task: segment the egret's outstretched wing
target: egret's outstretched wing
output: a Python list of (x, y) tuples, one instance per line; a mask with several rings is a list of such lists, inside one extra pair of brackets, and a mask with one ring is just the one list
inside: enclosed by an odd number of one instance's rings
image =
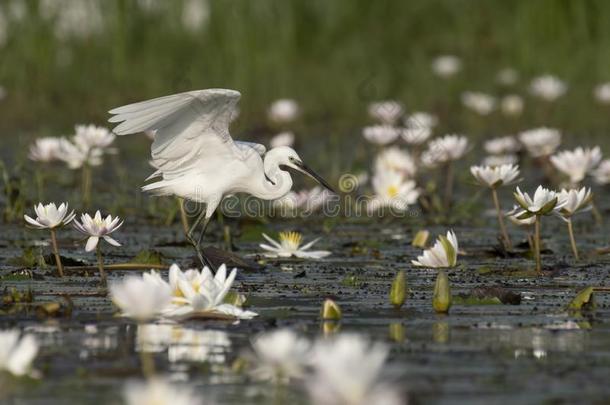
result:
[(243, 153), (242, 149), (232, 140), (228, 130), (230, 120), (240, 96), (238, 91), (223, 89), (208, 89), (187, 92), (122, 106), (109, 111), (113, 116), (108, 121), (121, 123), (113, 130), (118, 135), (123, 135), (151, 130), (157, 131), (151, 149), (152, 163), (163, 175), (164, 179), (177, 177), (203, 163), (212, 164), (230, 156), (234, 157)]
[(252, 142), (242, 141), (235, 141), (235, 144), (246, 153), (252, 150), (256, 152), (261, 156), (263, 156), (266, 152), (266, 148), (264, 145)]

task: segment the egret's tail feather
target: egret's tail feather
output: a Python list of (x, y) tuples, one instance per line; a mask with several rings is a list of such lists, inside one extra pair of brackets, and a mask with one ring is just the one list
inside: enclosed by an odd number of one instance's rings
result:
[(173, 193), (165, 182), (161, 181), (160, 181), (142, 186), (141, 189), (142, 191), (150, 193), (154, 195), (159, 196), (172, 195)]
[(148, 181), (152, 179), (157, 178), (161, 176), (162, 176), (162, 172), (159, 170), (157, 170), (146, 178), (145, 181)]

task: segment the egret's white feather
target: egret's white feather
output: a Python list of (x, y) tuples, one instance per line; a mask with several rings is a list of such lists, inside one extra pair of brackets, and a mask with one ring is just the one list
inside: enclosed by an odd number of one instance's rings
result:
[(118, 124), (114, 130), (118, 136), (145, 131), (156, 131), (151, 148), (151, 164), (156, 170), (147, 180), (162, 177), (156, 181), (143, 186), (142, 190), (158, 195), (175, 195), (189, 200), (206, 203), (206, 216), (212, 213), (224, 196), (235, 193), (244, 192), (266, 199), (276, 199), (286, 194), (292, 186), (292, 180), (288, 172), (280, 169), (281, 164), (301, 169), (293, 163), (301, 161), (295, 151), (289, 148), (276, 148), (268, 153), (262, 144), (233, 140), (229, 133), (229, 125), (241, 93), (233, 90), (211, 89), (182, 93), (127, 105), (109, 110), (113, 116), (110, 121)]
[(252, 142), (240, 141), (235, 141), (236, 144), (245, 151), (249, 151), (249, 149), (247, 148), (253, 149), (261, 156), (263, 156), (266, 152), (266, 148), (264, 145)]

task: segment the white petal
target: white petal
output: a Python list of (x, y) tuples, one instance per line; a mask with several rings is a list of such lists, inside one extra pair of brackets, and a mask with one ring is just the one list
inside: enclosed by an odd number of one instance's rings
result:
[(99, 237), (95, 236), (92, 236), (88, 238), (85, 249), (88, 252), (93, 251), (96, 247), (99, 241)]
[(117, 241), (111, 237), (107, 235), (103, 237), (105, 241), (114, 246), (121, 246), (121, 244)]

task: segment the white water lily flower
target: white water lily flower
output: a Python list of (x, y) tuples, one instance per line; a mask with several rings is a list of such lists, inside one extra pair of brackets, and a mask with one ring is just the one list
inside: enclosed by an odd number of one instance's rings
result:
[(289, 329), (281, 329), (262, 334), (253, 339), (252, 344), (253, 349), (256, 356), (256, 367), (252, 372), (257, 378), (279, 382), (289, 381), (292, 378), (298, 378), (303, 377), (305, 369), (310, 357), (311, 345), (309, 341), (305, 338), (300, 337), (293, 331)]
[(494, 155), (499, 155), (512, 154), (517, 152), (521, 149), (521, 145), (514, 136), (504, 136), (495, 138), (489, 140), (484, 143), (484, 148), (487, 153)]
[(524, 107), (524, 103), (522, 97), (518, 95), (512, 94), (504, 96), (501, 100), (500, 105), (500, 109), (504, 115), (509, 116), (517, 116), (521, 114)]
[(261, 235), (272, 245), (262, 244), (258, 245), (263, 249), (267, 251), (262, 254), (266, 257), (272, 258), (283, 257), (294, 257), (306, 259), (320, 259), (328, 256), (333, 252), (327, 251), (312, 251), (308, 250), (321, 238), (317, 238), (302, 246), (301, 247), (302, 235), (297, 232), (279, 232), (279, 243), (264, 233)]
[(478, 92), (474, 92), (466, 91), (461, 96), (461, 100), (463, 105), (468, 108), (480, 115), (489, 115), (495, 109), (496, 103), (496, 99), (492, 96), (484, 93)]
[(381, 145), (386, 145), (393, 142), (398, 138), (399, 134), (399, 129), (395, 127), (387, 125), (377, 125), (373, 126), (368, 126), (363, 129), (363, 135), (366, 140), (374, 144)]
[(226, 265), (222, 264), (213, 276), (208, 268), (204, 267), (202, 271), (203, 282), (199, 284), (193, 284), (191, 280), (178, 278), (177, 282), (181, 296), (174, 295), (172, 303), (164, 312), (164, 316), (178, 319), (198, 316), (211, 317), (219, 316), (240, 319), (250, 319), (258, 315), (251, 311), (246, 311), (234, 305), (224, 303), (224, 300), (232, 285), (236, 276), (237, 270), (235, 267), (227, 277)]
[(51, 203), (44, 205), (40, 203), (34, 206), (34, 210), (36, 214), (36, 220), (27, 215), (23, 215), (27, 223), (39, 229), (51, 229), (63, 226), (69, 224), (74, 219), (75, 215), (74, 211), (69, 212), (68, 203), (62, 203), (58, 208), (55, 203)]
[(470, 169), (471, 173), (475, 178), (479, 184), (487, 187), (494, 188), (515, 183), (520, 173), (518, 165), (508, 164), (494, 167), (486, 166), (472, 166)]
[(558, 194), (558, 198), (561, 203), (560, 208), (556, 208), (556, 211), (561, 217), (565, 219), (569, 218), (578, 212), (587, 211), (592, 209), (592, 204), (593, 195), (590, 188), (583, 187), (580, 189), (569, 189), (571, 190), (562, 189)]
[(143, 273), (141, 277), (135, 276), (128, 276), (119, 282), (112, 283), (109, 287), (109, 293), (113, 302), (121, 311), (121, 315), (141, 321), (145, 321), (157, 318), (163, 313), (170, 304), (172, 299), (172, 293), (169, 284), (162, 279), (157, 272), (151, 270), (151, 273)]
[(408, 207), (416, 202), (420, 195), (420, 191), (417, 187), (415, 181), (408, 179), (402, 174), (396, 171), (377, 171), (372, 179), (372, 183), (375, 194), (368, 204), (366, 209), (370, 212), (376, 211), (383, 207), (390, 207), (399, 211), (405, 211)]
[(399, 394), (395, 387), (381, 381), (381, 377), (389, 351), (386, 345), (379, 343), (372, 343), (366, 338), (353, 334), (342, 334), (331, 339), (318, 340), (314, 346), (312, 358), (313, 374), (305, 383), (313, 403), (319, 405), (368, 405), (372, 404), (395, 405), (405, 404), (404, 400)]
[(205, 282), (214, 278), (214, 277), (210, 270), (206, 266), (201, 272), (197, 269), (189, 269), (182, 271), (178, 265), (174, 263), (170, 267), (168, 273), (169, 284), (171, 288), (172, 294), (175, 297), (184, 297), (184, 294), (181, 289), (181, 282), (185, 282), (189, 284), (195, 292), (199, 292), (201, 285)]
[(497, 75), (497, 80), (500, 84), (508, 86), (513, 85), (518, 81), (519, 75), (517, 71), (515, 69), (511, 68), (505, 68), (501, 70), (500, 70)]
[(432, 133), (432, 129), (429, 127), (409, 127), (400, 129), (400, 135), (405, 142), (411, 145), (420, 145), (427, 141), (430, 137)]
[(17, 377), (28, 375), (34, 377), (37, 375), (32, 370), (32, 364), (39, 350), (39, 345), (35, 337), (29, 334), (25, 335), (20, 338), (20, 330), (0, 330), (0, 372), (5, 371)]
[(117, 136), (107, 128), (91, 124), (89, 125), (75, 125), (75, 134), (73, 138), (74, 143), (84, 150), (95, 149), (95, 148), (104, 149), (110, 146), (114, 141)]
[(86, 164), (90, 166), (98, 166), (102, 164), (103, 151), (99, 148), (85, 148), (81, 145), (76, 144), (64, 138), (60, 138), (60, 148), (58, 158), (66, 163), (70, 169), (78, 169)]
[(530, 84), (530, 93), (547, 101), (554, 101), (563, 95), (564, 95), (567, 90), (567, 85), (557, 77), (549, 74), (547, 74), (534, 78)]
[(100, 211), (98, 210), (93, 217), (86, 213), (81, 215), (81, 222), (74, 221), (74, 225), (77, 230), (86, 235), (89, 235), (86, 245), (86, 251), (88, 252), (92, 251), (96, 248), (100, 238), (103, 238), (105, 241), (114, 246), (121, 246), (120, 243), (111, 237), (109, 235), (121, 227), (124, 221), (119, 222), (121, 218), (109, 215), (105, 218), (102, 218)]
[(417, 260), (413, 260), (412, 264), (416, 266), (434, 268), (442, 268), (455, 267), (457, 264), (457, 256), (459, 248), (457, 237), (453, 231), (448, 231), (446, 236), (440, 235), (432, 248), (424, 250), (422, 255), (418, 256)]
[(270, 121), (280, 124), (284, 124), (289, 123), (293, 121), (299, 116), (300, 110), (298, 103), (292, 99), (278, 99), (271, 104), (268, 111), (268, 116)]
[(519, 135), (519, 139), (531, 156), (535, 158), (552, 155), (561, 143), (561, 133), (556, 129), (544, 127), (528, 130), (523, 132)]
[(435, 74), (441, 77), (446, 78), (450, 77), (454, 75), (460, 71), (461, 67), (461, 60), (455, 56), (451, 55), (441, 55), (434, 59), (432, 65), (432, 69)]
[(272, 137), (270, 141), (270, 147), (273, 148), (284, 146), (291, 146), (293, 145), (295, 140), (295, 136), (293, 132), (287, 131), (286, 132), (282, 132)]
[(610, 82), (605, 82), (607, 83), (602, 83), (596, 86), (594, 89), (593, 93), (597, 101), (603, 104), (609, 104), (610, 102)]
[(517, 186), (514, 196), (521, 208), (531, 215), (548, 215), (555, 209), (559, 209), (567, 203), (564, 201), (560, 201), (556, 192), (545, 188), (539, 185), (534, 194), (533, 198), (528, 195), (530, 194), (522, 192)]
[(385, 125), (394, 125), (399, 119), (403, 114), (404, 110), (402, 104), (396, 101), (390, 100), (382, 101), (370, 103), (368, 107), (368, 112), (370, 117)]
[(578, 184), (600, 163), (602, 156), (600, 148), (597, 145), (596, 147), (583, 149), (582, 147), (578, 147), (572, 151), (568, 150), (560, 152), (550, 157), (550, 161), (559, 171), (568, 176), (572, 184)]
[(594, 178), (597, 183), (603, 185), (610, 184), (610, 159), (606, 159), (600, 163), (596, 170), (592, 173)]
[(519, 160), (517, 155), (511, 154), (507, 154), (505, 155), (492, 155), (488, 156), (483, 159), (483, 164), (488, 166), (495, 167), (503, 165), (512, 164), (516, 164)]
[(208, 21), (210, 16), (210, 5), (208, 1), (196, 0), (187, 0), (183, 3), (183, 7), (181, 15), (181, 21), (183, 26), (191, 32), (196, 33), (203, 28)]
[(202, 405), (203, 402), (199, 396), (195, 395), (194, 391), (188, 387), (177, 385), (176, 383), (165, 380), (158, 377), (155, 377), (145, 382), (131, 382), (126, 385), (123, 395), (126, 405)]
[(60, 138), (54, 137), (43, 137), (35, 140), (33, 144), (30, 145), (29, 150), (28, 158), (33, 161), (43, 162), (47, 163), (59, 159), (60, 155), (61, 143)]
[(426, 128), (433, 129), (438, 123), (438, 118), (430, 113), (425, 112), (417, 111), (405, 117), (404, 122), (405, 127), (409, 129), (420, 128)]
[(468, 139), (464, 136), (452, 134), (443, 137), (434, 139), (429, 143), (428, 148), (424, 153), (427, 157), (422, 156), (422, 161), (426, 161), (430, 164), (446, 163), (446, 162), (458, 160), (464, 156), (468, 151), (469, 145)]
[(407, 179), (414, 177), (417, 172), (417, 166), (415, 161), (408, 152), (397, 147), (389, 147), (380, 152), (375, 159), (374, 170), (377, 173), (384, 173), (388, 171), (394, 171), (403, 175)]
[(520, 206), (514, 205), (512, 210), (506, 213), (505, 215), (513, 224), (524, 227), (533, 225), (536, 221), (536, 216), (527, 216), (527, 211), (523, 210)]

